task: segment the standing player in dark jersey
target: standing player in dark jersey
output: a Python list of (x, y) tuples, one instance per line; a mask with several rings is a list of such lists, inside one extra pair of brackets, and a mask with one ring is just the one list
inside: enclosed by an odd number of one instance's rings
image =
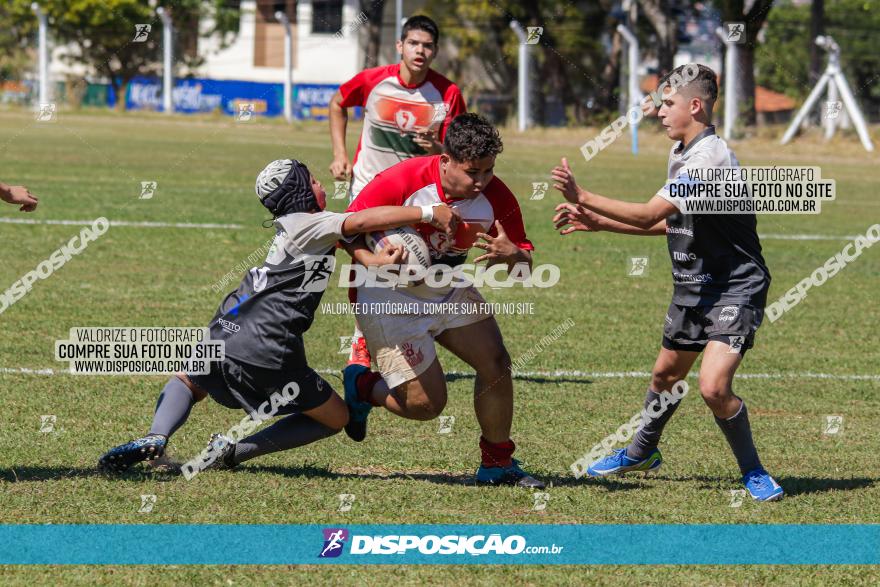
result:
[[(255, 457), (307, 444), (334, 435), (346, 425), (349, 416), (346, 404), (325, 380), (308, 366), (302, 336), (308, 330), (332, 272), (337, 242), (354, 239), (360, 233), (421, 223), (424, 214), (420, 208), (389, 206), (352, 213), (325, 212), (326, 196), (321, 184), (297, 160), (281, 160), (271, 163), (257, 179), (257, 193), (274, 218), (277, 233), (263, 266), (246, 272), (239, 287), (225, 297), (210, 324), (211, 340), (224, 340), (225, 360), (211, 362), (209, 375), (179, 373), (169, 379), (158, 400), (149, 434), (111, 449), (99, 459), (99, 468), (120, 472), (136, 463), (163, 455), (170, 436), (186, 421), (193, 405), (208, 395), (223, 406), (252, 413), (293, 382), (298, 390), (294, 401), (275, 410), (283, 418), (265, 429), (234, 443), (222, 435), (214, 435), (208, 448), (219, 456), (210, 466), (229, 468)], [(454, 234), (458, 215), (446, 205), (434, 207), (431, 224), (450, 235)], [(366, 263), (380, 265), (401, 263), (404, 251), (390, 247), (389, 251), (374, 255)]]
[[(685, 214), (683, 200), (668, 185), (692, 183), (688, 170), (715, 167), (739, 167), (738, 159), (711, 126), (712, 109), (718, 94), (716, 74), (706, 66), (691, 64), (676, 68), (671, 74), (682, 75), (686, 66), (697, 70), (677, 92), (665, 87), (658, 115), (670, 138), (677, 142), (670, 151), (667, 184), (645, 204), (625, 202), (600, 196), (579, 187), (565, 159), (552, 171), (555, 184), (569, 202), (557, 207), (556, 225), (565, 235), (578, 230), (591, 231), (603, 230), (636, 235), (666, 235), (671, 259), (674, 294), (665, 319), (662, 348), (653, 369), (652, 380), (645, 402), (646, 409), (687, 375), (699, 354), (703, 353), (699, 377), (700, 392), (731, 447), (741, 471), (744, 484), (755, 500), (772, 501), (783, 497), (783, 490), (761, 465), (753, 440), (745, 402), (731, 391), (733, 378), (761, 323), (771, 277), (761, 253), (754, 214)], [(658, 445), (663, 428), (678, 406), (676, 401), (657, 417), (646, 422), (629, 446), (591, 464), (579, 463), (590, 476), (603, 476), (631, 471), (652, 471), (660, 467), (662, 460)]]

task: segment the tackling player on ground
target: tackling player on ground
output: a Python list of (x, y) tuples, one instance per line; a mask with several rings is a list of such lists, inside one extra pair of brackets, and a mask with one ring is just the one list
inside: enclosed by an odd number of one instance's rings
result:
[[(358, 320), (380, 373), (370, 372), (367, 366), (351, 364), (343, 371), (345, 392), (351, 415), (346, 431), (355, 441), (365, 438), (367, 417), (371, 407), (383, 407), (401, 417), (425, 421), (438, 417), (447, 402), (446, 380), (435, 349), (435, 340), (475, 369), (474, 408), (483, 434), (479, 442), (482, 458), (476, 481), (487, 484), (506, 484), (537, 488), (544, 484), (523, 471), (512, 457), (515, 447), (510, 437), (513, 412), (513, 388), (510, 359), (494, 316), (485, 307), (485, 302), (474, 287), (430, 287), (426, 284), (400, 289), (361, 286), (357, 288)], [(385, 205), (424, 206), (450, 205), (462, 217), (453, 239), (425, 224), (416, 225), (428, 246), (433, 263), (454, 266), (464, 263), (472, 246), (485, 250), (474, 262), (504, 263), (511, 271), (517, 263), (531, 266), (533, 246), (526, 236), (519, 205), (507, 186), (494, 173), (495, 161), (503, 146), (497, 130), (481, 116), (463, 113), (452, 122), (444, 140), (444, 154), (407, 160), (377, 175), (351, 204), (349, 212)], [(376, 315), (363, 311), (367, 307), (389, 302), (428, 310), (399, 315)], [(431, 304), (464, 304), (474, 310), (448, 316), (430, 311)], [(356, 260), (368, 251), (362, 239), (345, 246)]]
[[(326, 196), (321, 185), (303, 164), (293, 159), (271, 162), (258, 178), (256, 189), (264, 206), (272, 213), (277, 233), (263, 265), (248, 270), (237, 289), (226, 295), (209, 326), (212, 340), (224, 340), (225, 360), (211, 362), (209, 374), (178, 373), (170, 378), (159, 396), (149, 434), (111, 449), (99, 459), (99, 468), (120, 473), (138, 462), (162, 456), (170, 436), (186, 422), (194, 404), (209, 395), (223, 406), (255, 414), (276, 392), (281, 392), (292, 382), (296, 384), (295, 402), (276, 409), (275, 414), (285, 416), (272, 425), (236, 442), (220, 434), (213, 435), (208, 446), (217, 457), (204, 468), (231, 468), (255, 457), (304, 445), (337, 434), (349, 420), (348, 408), (330, 385), (307, 364), (302, 335), (309, 329), (333, 269), (332, 264), (337, 242), (351, 240), (360, 233), (409, 225), (421, 220), (421, 209), (408, 207), (381, 207), (354, 213), (325, 212)], [(450, 207), (442, 206), (435, 208), (431, 224), (444, 233), (453, 234), (457, 217)], [(391, 247), (378, 255), (363, 253), (360, 261), (371, 266), (400, 263), (404, 251)]]
[[(413, 16), (404, 23), (397, 45), (397, 51), (401, 59), (399, 63), (364, 70), (342, 85), (330, 102), (329, 116), (333, 158), (330, 170), (336, 180), (347, 180), (353, 174), (350, 189), (350, 199), (354, 199), (377, 174), (402, 161), (418, 155), (435, 155), (440, 153), (447, 128), (452, 119), (466, 110), (464, 100), (458, 87), (449, 80), (430, 68), (438, 50), (439, 32), (436, 22), (425, 16)], [(356, 106), (365, 107), (364, 124), (352, 166), (346, 149), (347, 109)], [(371, 360), (361, 332), (357, 327), (354, 333), (349, 363), (360, 364), (369, 367)]]
[[(657, 113), (670, 139), (676, 141), (669, 155), (667, 184), (647, 203), (631, 203), (604, 197), (579, 187), (566, 160), (552, 171), (553, 180), (568, 202), (558, 206), (554, 221), (563, 235), (578, 231), (608, 231), (634, 235), (666, 235), (671, 260), (674, 289), (672, 302), (666, 315), (661, 350), (653, 369), (652, 380), (645, 402), (646, 409), (676, 382), (685, 378), (701, 351), (703, 355), (699, 376), (700, 392), (734, 453), (746, 487), (755, 500), (770, 501), (782, 498), (783, 490), (761, 465), (752, 437), (746, 403), (732, 391), (733, 378), (761, 323), (771, 277), (761, 253), (754, 214), (722, 215), (682, 213), (683, 199), (670, 193), (670, 182), (689, 183), (688, 169), (739, 166), (736, 157), (711, 125), (712, 109), (719, 93), (715, 73), (705, 66), (692, 64), (676, 68), (671, 74), (681, 75), (686, 67), (699, 69), (677, 92), (666, 86), (658, 113), (647, 102), (648, 114)], [(652, 471), (660, 467), (662, 460), (658, 445), (665, 424), (678, 407), (678, 402), (671, 404), (661, 416), (646, 422), (628, 447), (589, 465), (586, 472), (592, 476), (603, 476), (631, 471)]]

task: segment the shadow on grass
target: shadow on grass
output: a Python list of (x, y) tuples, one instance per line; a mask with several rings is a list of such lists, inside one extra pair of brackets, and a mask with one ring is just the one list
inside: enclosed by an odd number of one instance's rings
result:
[(95, 467), (91, 468), (71, 467), (55, 467), (23, 466), (0, 469), (0, 481), (13, 483), (22, 482), (34, 482), (83, 478), (101, 478), (131, 481), (135, 481), (148, 479), (154, 481), (170, 480), (180, 476), (179, 471), (160, 470), (141, 467), (134, 467), (124, 473), (116, 474), (110, 474), (99, 470)]
[[(878, 480), (874, 478), (855, 477), (838, 479), (826, 478), (792, 477), (776, 477), (777, 482), (784, 490), (787, 496), (828, 492), (833, 491), (848, 491), (873, 487)], [(730, 477), (715, 477), (699, 476), (697, 477), (681, 477), (669, 480), (678, 481), (699, 481), (704, 482), (703, 488), (710, 489), (717, 488), (718, 483), (739, 483)]]

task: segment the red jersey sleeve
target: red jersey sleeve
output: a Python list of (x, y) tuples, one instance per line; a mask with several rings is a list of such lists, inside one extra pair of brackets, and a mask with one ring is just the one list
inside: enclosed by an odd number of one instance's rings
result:
[(395, 167), (399, 167), (399, 165), (390, 168), (378, 174), (360, 191), (358, 195), (350, 204), (346, 211), (354, 212), (379, 206), (402, 206), (409, 194), (407, 192), (409, 187), (406, 174), (395, 171)]
[(459, 115), (466, 112), (466, 105), (462, 95), (458, 87), (454, 84), (450, 84), (445, 93), (443, 101), (449, 105), (449, 109), (446, 117), (439, 130), (438, 139), (441, 143), (444, 139), (447, 128), (453, 119)]
[(363, 70), (348, 81), (341, 85), (339, 89), (342, 99), (340, 104), (343, 108), (347, 108), (357, 106), (365, 106), (370, 92), (378, 83), (389, 75), (387, 66), (382, 66)]
[[(484, 192), (492, 205), (495, 218), (501, 225), (510, 240), (521, 249), (529, 251), (535, 250), (533, 245), (526, 236), (521, 210), (515, 197), (506, 185), (496, 176), (488, 186)], [(488, 232), (490, 236), (497, 236), (497, 231), (494, 224)]]

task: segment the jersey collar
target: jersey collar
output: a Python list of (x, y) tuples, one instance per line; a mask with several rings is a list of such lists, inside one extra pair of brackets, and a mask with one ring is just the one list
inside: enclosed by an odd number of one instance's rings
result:
[(706, 129), (693, 138), (693, 140), (685, 147), (683, 142), (679, 142), (674, 151), (676, 155), (683, 155), (702, 139), (716, 134), (715, 127), (714, 125), (709, 125)]
[(430, 72), (430, 68), (428, 73), (422, 83), (416, 84), (407, 84), (402, 78), (400, 74), (401, 64), (397, 63), (394, 67), (395, 67), (394, 72), (399, 84), (403, 87), (407, 89), (415, 89), (427, 83)]

